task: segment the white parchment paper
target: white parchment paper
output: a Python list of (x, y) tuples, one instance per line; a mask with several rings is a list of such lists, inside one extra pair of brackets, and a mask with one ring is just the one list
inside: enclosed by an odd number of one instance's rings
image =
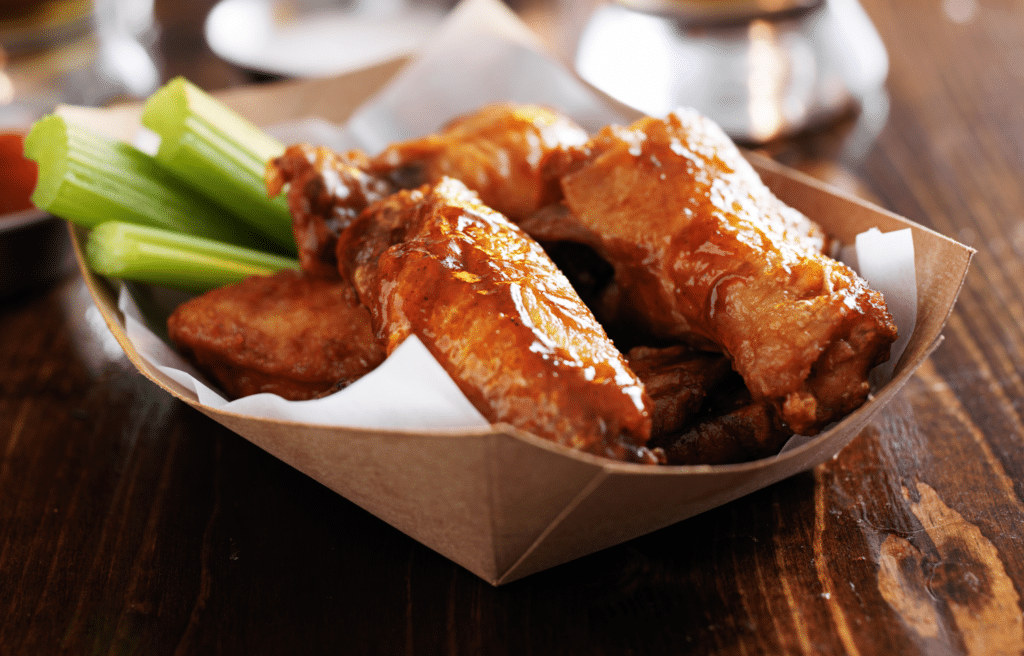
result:
[[(566, 69), (543, 53), (535, 36), (498, 0), (467, 0), (458, 6), (423, 50), (385, 89), (359, 109), (345, 126), (335, 126), (313, 117), (269, 130), (286, 143), (308, 141), (343, 151), (355, 147), (374, 154), (393, 141), (411, 138), (436, 130), (451, 118), (491, 102), (506, 101), (542, 104), (558, 108), (592, 132), (609, 123), (629, 123), (629, 118), (591, 92)], [(416, 338), (410, 338), (379, 368), (342, 391), (320, 400), (293, 402), (265, 393), (230, 402), (148, 328), (130, 295), (123, 291), (119, 303), (126, 317), (126, 332), (141, 355), (191, 392), (200, 404), (247, 415), (345, 427), (429, 431), (487, 427), (485, 420)], [(868, 281), (885, 296), (901, 334), (888, 366), (875, 373), (878, 385), (887, 381), (913, 329), (917, 303), (911, 230), (883, 235), (876, 230), (857, 239), (855, 255)]]

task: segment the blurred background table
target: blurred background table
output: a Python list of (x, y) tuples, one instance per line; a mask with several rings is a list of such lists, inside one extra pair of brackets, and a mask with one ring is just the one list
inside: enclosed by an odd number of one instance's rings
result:
[[(325, 653), (416, 654), (1021, 654), (1024, 650), (1024, 181), (1024, 2), (1007, 0), (862, 0), (889, 51), (889, 118), (875, 138), (853, 156), (841, 145), (855, 129), (855, 116), (764, 148), (778, 158), (873, 198), (883, 206), (979, 249), (942, 345), (874, 424), (835, 459), (804, 474), (664, 530), (495, 589), (162, 392), (136, 372), (112, 340), (76, 273), (0, 303), (0, 654), (266, 654)], [(155, 1), (162, 77), (184, 74), (210, 90), (266, 79), (214, 57), (203, 38), (202, 21), (212, 2)], [(544, 33), (551, 15), (539, 1), (515, 6)]]

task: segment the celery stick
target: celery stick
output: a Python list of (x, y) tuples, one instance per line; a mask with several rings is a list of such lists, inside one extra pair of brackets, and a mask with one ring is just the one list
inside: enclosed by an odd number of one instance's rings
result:
[(200, 190), (291, 252), (295, 251), (290, 214), (284, 196), (269, 199), (264, 180), (267, 161), (285, 151), (282, 144), (180, 76), (172, 80), (151, 96), (145, 104), (142, 117), (142, 124), (160, 136), (160, 144), (156, 157), (165, 167), (191, 186)]
[(207, 239), (141, 225), (115, 221), (100, 223), (90, 232), (86, 245), (86, 258), (92, 270), (106, 276), (171, 287), (188, 291), (201, 292), (239, 281), (250, 275), (267, 275), (283, 269), (299, 269), (297, 260)]
[(167, 172), (152, 158), (129, 145), (106, 139), (57, 115), (48, 115), (34, 124), (26, 138), (24, 148), (25, 156), (39, 164), (38, 180), (31, 198), (37, 207), (79, 225), (90, 227), (107, 220), (119, 220), (155, 226), (241, 245), (266, 248), (272, 246), (269, 241), (199, 194), (189, 189)]

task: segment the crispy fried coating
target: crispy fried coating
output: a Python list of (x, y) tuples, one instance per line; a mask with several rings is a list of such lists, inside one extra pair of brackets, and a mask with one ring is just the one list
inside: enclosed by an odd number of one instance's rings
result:
[(549, 157), (567, 147), (583, 144), (589, 135), (568, 118), (550, 109), (529, 105), (496, 104), (451, 121), (440, 133), (390, 146), (371, 160), (358, 150), (339, 154), (326, 148), (297, 143), (268, 163), (265, 179), (269, 195), (276, 196), (290, 182), (287, 196), (302, 269), (314, 277), (338, 277), (335, 246), (338, 235), (364, 208), (401, 188), (412, 188), (450, 176), (461, 180), (480, 195), (486, 204), (516, 220), (560, 199), (561, 191), (557, 180), (543, 173)]
[(395, 189), (388, 181), (366, 172), (368, 161), (365, 155), (358, 151), (338, 154), (324, 147), (297, 144), (288, 147), (282, 155), (268, 162), (265, 179), (269, 195), (277, 196), (286, 184), (290, 184), (287, 196), (301, 268), (310, 276), (328, 278), (339, 278), (338, 265), (335, 254), (337, 237), (358, 215), (368, 205), (392, 193)]
[(692, 424), (704, 406), (709, 395), (731, 371), (729, 360), (722, 354), (695, 350), (685, 345), (675, 345), (666, 347), (636, 346), (627, 353), (627, 362), (643, 383), (653, 403), (652, 422), (652, 439), (665, 434), (678, 432)]
[(700, 412), (692, 418), (689, 425), (677, 431), (658, 435), (649, 442), (649, 446), (656, 451), (664, 464), (675, 465), (710, 464), (729, 464), (769, 457), (778, 453), (792, 433), (776, 416), (771, 404), (752, 400), (749, 392), (738, 375), (731, 373), (716, 382)]
[(777, 454), (791, 434), (789, 430), (779, 428), (773, 420), (771, 407), (766, 404), (751, 402), (726, 414), (700, 422), (691, 429), (678, 435), (672, 440), (656, 447), (664, 457), (664, 464), (673, 465), (703, 464), (708, 465), (729, 464), (760, 459)]
[(793, 431), (810, 435), (861, 405), (869, 393), (868, 370), (886, 359), (897, 332), (881, 296), (847, 267), (821, 254), (826, 238), (818, 226), (774, 197), (726, 135), (714, 123), (689, 110), (680, 110), (663, 119), (645, 118), (628, 127), (609, 126), (600, 132), (567, 165), (560, 175), (564, 204), (542, 211), (520, 225), (540, 241), (567, 239), (589, 245), (615, 268), (615, 277), (601, 304), (615, 322), (631, 322), (658, 337), (685, 341), (696, 347), (726, 352), (757, 402), (768, 402)]
[(517, 222), (542, 207), (558, 200), (561, 193), (556, 179), (545, 176), (545, 166), (549, 157), (567, 147), (582, 145), (588, 138), (587, 133), (569, 118), (553, 110), (533, 105), (494, 104), (453, 120), (438, 133), (392, 145), (372, 159), (370, 168), (374, 173), (390, 175), (404, 188), (413, 188), (423, 183), (437, 182), (446, 177), (458, 179), (478, 193), (483, 203)]
[(769, 403), (753, 401), (742, 379), (731, 368), (728, 358), (722, 354), (695, 350), (685, 344), (663, 347), (634, 347), (627, 355), (628, 362), (643, 383), (654, 404), (652, 436), (647, 445), (663, 464), (676, 465), (736, 463), (775, 455), (792, 433), (776, 416), (773, 407)]
[(339, 238), (338, 257), (364, 304), (370, 308), (377, 336), (390, 354), (411, 333), (416, 335), (489, 422), (504, 422), (576, 449), (622, 459), (654, 461), (642, 446), (650, 434), (649, 401), (643, 387), (597, 321), (541, 247), (502, 215), (487, 207), (459, 181), (445, 177), (438, 184), (396, 194), (371, 207)]
[(274, 393), (291, 400), (310, 399), (341, 389), (376, 367), (384, 358), (384, 351), (374, 339), (368, 310), (360, 304), (351, 286), (344, 281), (315, 278), (288, 269), (269, 276), (251, 276), (239, 283), (210, 291), (179, 306), (168, 320), (169, 335), (181, 352), (203, 372), (217, 382), (229, 397), (236, 398), (262, 392)]

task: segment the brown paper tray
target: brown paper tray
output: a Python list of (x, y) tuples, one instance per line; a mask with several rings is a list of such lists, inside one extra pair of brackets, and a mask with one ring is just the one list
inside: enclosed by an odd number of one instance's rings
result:
[[(751, 159), (771, 189), (783, 200), (812, 217), (846, 244), (871, 226), (886, 232), (910, 227), (917, 257), (917, 326), (891, 380), (869, 402), (827, 432), (775, 458), (735, 465), (652, 467), (614, 462), (579, 453), (502, 424), (485, 431), (402, 432), (328, 427), (247, 417), (198, 405), (177, 384), (143, 360), (128, 339), (112, 286), (85, 268), (81, 250), (85, 230), (71, 227), (74, 244), (87, 286), (113, 334), (140, 372), (169, 392), (255, 444), (496, 586), (678, 522), (822, 463), (839, 452), (898, 391), (941, 340), (941, 332), (962, 285), (973, 251), (957, 242), (753, 154)], [(257, 124), (266, 125), (315, 115), (339, 123), (399, 70), (400, 60), (336, 78), (235, 89), (219, 97)], [(116, 137), (131, 137), (137, 124), (138, 107), (107, 109), (61, 108), (65, 115)]]

